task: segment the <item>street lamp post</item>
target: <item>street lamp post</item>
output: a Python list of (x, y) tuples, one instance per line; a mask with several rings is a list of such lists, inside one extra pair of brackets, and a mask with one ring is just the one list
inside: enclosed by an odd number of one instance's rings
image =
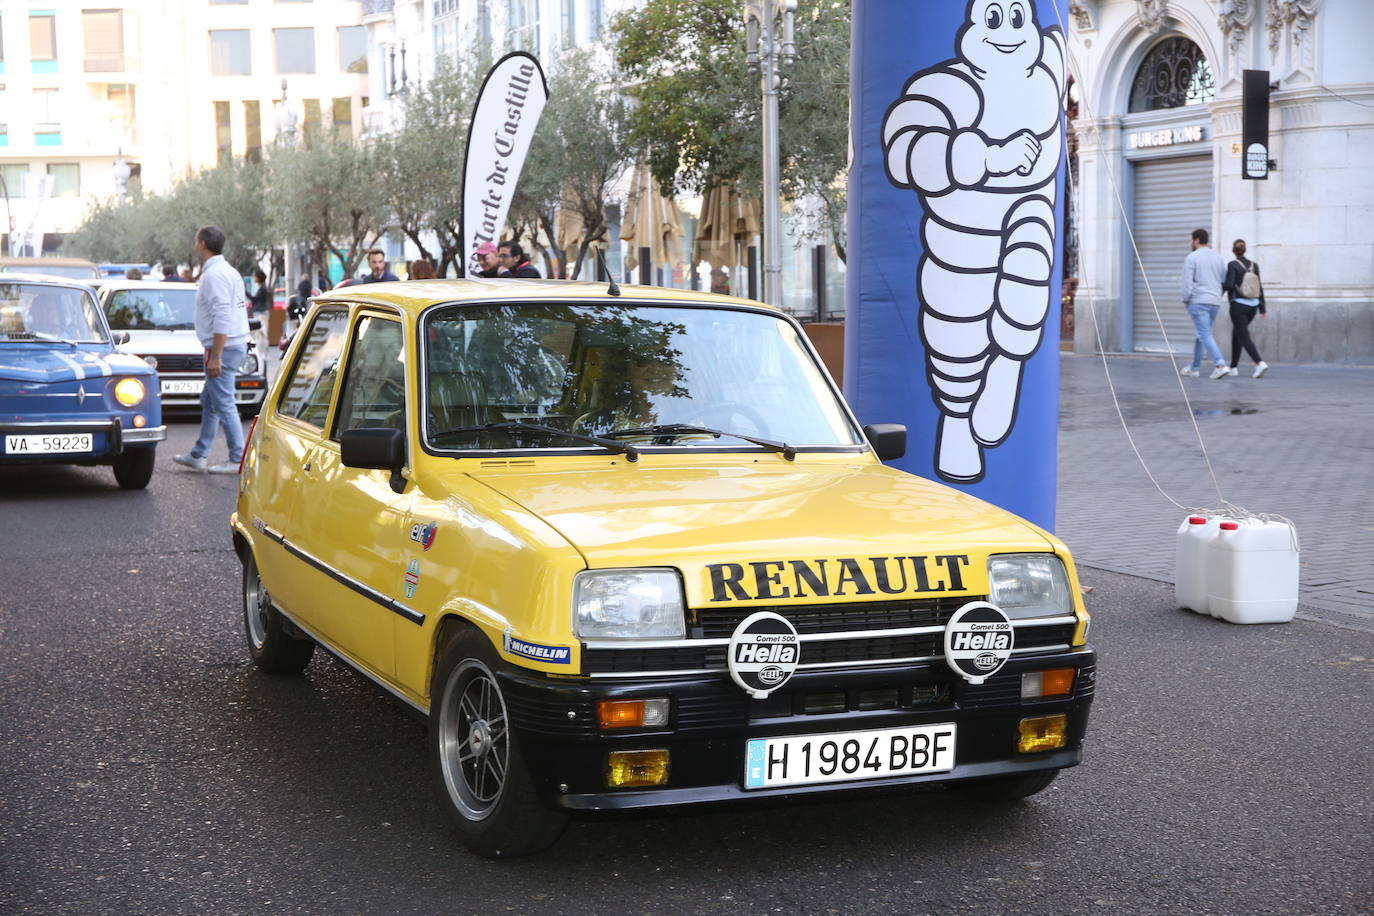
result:
[(117, 157), (112, 168), (112, 174), (119, 203), (122, 204), (126, 201), (128, 181), (133, 171), (122, 155), (122, 147), (117, 151)]
[(747, 63), (760, 71), (763, 102), (762, 111), (763, 151), (762, 161), (763, 179), (762, 197), (763, 217), (763, 300), (770, 305), (781, 308), (781, 255), (779, 181), (778, 96), (781, 78), (779, 65), (792, 63), (795, 51), (793, 36), (796, 0), (744, 0)]
[[(287, 80), (283, 78), (281, 84), (282, 96), (274, 111), (276, 132), (274, 143), (280, 146), (294, 146), (297, 124), (297, 117), (290, 103), (287, 90)], [(284, 245), (285, 276), (283, 281), (288, 298), (295, 289), (297, 282), (296, 251), (289, 239)]]

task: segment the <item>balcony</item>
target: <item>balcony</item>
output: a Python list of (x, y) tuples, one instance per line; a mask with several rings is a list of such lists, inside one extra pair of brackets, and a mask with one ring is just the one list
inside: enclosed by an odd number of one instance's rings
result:
[(362, 15), (365, 21), (368, 17), (391, 15), (394, 11), (395, 0), (362, 0)]
[(141, 67), (141, 61), (137, 56), (129, 55), (121, 51), (95, 51), (87, 50), (83, 56), (84, 70), (87, 74), (125, 74), (139, 71)]

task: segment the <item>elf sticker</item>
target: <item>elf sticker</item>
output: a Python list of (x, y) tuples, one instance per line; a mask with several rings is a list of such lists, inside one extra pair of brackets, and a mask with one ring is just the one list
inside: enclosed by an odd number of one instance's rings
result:
[(795, 629), (787, 619), (775, 613), (764, 611), (748, 616), (737, 626), (731, 637), (728, 649), (728, 667), (732, 679), (753, 698), (763, 699), (784, 685), (796, 670), (800, 659), (800, 642)]
[(989, 602), (968, 602), (952, 616), (945, 630), (944, 648), (947, 664), (958, 674), (971, 684), (978, 685), (1001, 669), (1011, 655), (1014, 645), (1014, 633), (1011, 623), (1003, 611)]

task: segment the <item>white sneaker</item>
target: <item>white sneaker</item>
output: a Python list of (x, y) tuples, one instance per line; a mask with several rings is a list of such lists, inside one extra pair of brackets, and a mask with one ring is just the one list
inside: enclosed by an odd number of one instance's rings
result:
[(1231, 367), (1227, 375), (1230, 377), (1239, 377), (1239, 371), (1237, 367)]
[(208, 467), (206, 470), (209, 474), (224, 475), (237, 475), (239, 472), (239, 463), (227, 461), (226, 462)]
[(1260, 361), (1256, 366), (1252, 377), (1257, 379), (1262, 377), (1267, 371), (1269, 367), (1266, 362)]
[(207, 458), (203, 457), (195, 457), (189, 454), (178, 454), (173, 457), (173, 461), (178, 464), (200, 472), (206, 472), (208, 463)]
[(1219, 365), (1210, 373), (1210, 378), (1214, 380), (1222, 378), (1229, 375), (1233, 372), (1228, 365)]
[(1199, 370), (1191, 367), (1185, 367), (1179, 370), (1179, 375), (1187, 377), (1199, 377), (1200, 374)]

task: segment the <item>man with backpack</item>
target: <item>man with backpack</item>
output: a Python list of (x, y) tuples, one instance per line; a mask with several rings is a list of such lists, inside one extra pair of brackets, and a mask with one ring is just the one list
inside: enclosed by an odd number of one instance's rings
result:
[(1257, 313), (1265, 314), (1265, 303), (1258, 265), (1245, 257), (1246, 245), (1244, 239), (1236, 239), (1233, 245), (1234, 259), (1229, 262), (1223, 287), (1229, 298), (1229, 310), (1232, 323), (1232, 353), (1229, 375), (1237, 375), (1242, 351), (1249, 354), (1255, 364), (1253, 378), (1261, 378), (1269, 368), (1261, 357), (1249, 333), (1249, 325)]

